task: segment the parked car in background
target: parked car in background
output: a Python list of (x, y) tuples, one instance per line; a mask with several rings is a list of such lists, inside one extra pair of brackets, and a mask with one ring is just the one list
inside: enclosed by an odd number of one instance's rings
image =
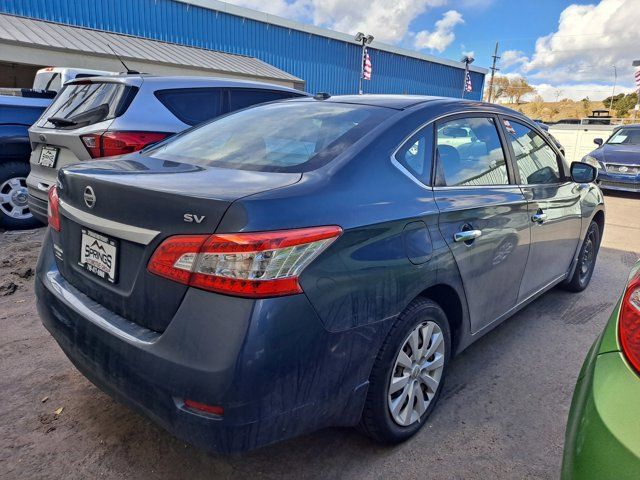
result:
[(640, 192), (640, 124), (618, 126), (604, 143), (600, 137), (594, 140), (598, 147), (583, 158), (582, 161), (598, 168), (598, 184), (602, 189), (635, 192)]
[[(80, 371), (102, 388), (145, 412), (172, 433), (205, 449), (227, 452), (245, 450), (327, 426), (359, 424), (372, 437), (383, 442), (401, 442), (424, 426), (440, 395), (451, 357), (556, 284), (574, 292), (584, 290), (592, 277), (604, 224), (603, 197), (594, 183), (595, 168), (577, 161), (568, 167), (558, 150), (532, 121), (514, 111), (496, 105), (433, 97), (367, 95), (294, 99), (252, 107), (215, 120), (150, 148), (112, 160), (80, 163), (60, 170), (59, 184), (50, 190), (50, 217), (36, 276), (37, 305), (44, 324)], [(451, 145), (465, 130), (469, 143)]]
[(640, 261), (632, 270), (624, 292), (613, 312), (607, 325), (588, 353), (579, 375), (572, 402), (567, 426), (562, 473), (563, 480), (613, 478), (619, 480), (639, 478), (640, 472), (640, 382)]
[(58, 169), (77, 162), (134, 152), (176, 133), (221, 115), (259, 103), (308, 95), (298, 90), (264, 83), (209, 77), (166, 77), (136, 74), (76, 80), (67, 84), (55, 101), (29, 130), (32, 150), (31, 159), (31, 172), (27, 180), (30, 210), (37, 219), (47, 222), (47, 194), (50, 187), (55, 183)]
[(31, 150), (28, 133), (28, 129), (40, 116), (47, 107), (65, 82), (74, 78), (108, 74), (113, 72), (54, 67), (37, 70), (32, 89), (18, 88), (0, 88), (0, 227), (12, 229), (29, 228), (40, 224), (32, 215), (28, 203), (26, 180), (30, 170), (29, 161)]

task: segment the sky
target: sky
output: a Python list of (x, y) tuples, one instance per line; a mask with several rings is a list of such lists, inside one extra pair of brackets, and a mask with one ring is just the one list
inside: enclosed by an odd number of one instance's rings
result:
[(499, 42), (499, 74), (524, 77), (546, 101), (551, 101), (562, 98), (600, 100), (611, 95), (616, 74), (616, 93), (633, 91), (634, 82), (632, 61), (640, 58), (640, 0), (330, 0), (225, 0), (230, 3), (350, 34), (361, 31), (375, 36), (373, 46), (378, 41), (445, 58), (459, 60), (463, 54), (473, 54), (477, 66), (490, 67), (495, 43)]

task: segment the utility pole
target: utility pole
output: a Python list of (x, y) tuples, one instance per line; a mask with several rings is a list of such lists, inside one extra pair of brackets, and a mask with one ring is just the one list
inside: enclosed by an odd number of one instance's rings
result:
[(493, 57), (493, 64), (492, 62), (491, 72), (487, 102), (491, 103), (493, 92), (494, 77), (496, 72), (500, 70), (496, 66), (497, 60), (501, 57), (498, 54), (498, 49), (499, 45), (497, 41), (496, 43)]
[(615, 93), (616, 86), (617, 80), (617, 67), (614, 65), (612, 65), (612, 66), (614, 70), (614, 79), (612, 93), (611, 99), (610, 106), (609, 110), (611, 111), (612, 109)]

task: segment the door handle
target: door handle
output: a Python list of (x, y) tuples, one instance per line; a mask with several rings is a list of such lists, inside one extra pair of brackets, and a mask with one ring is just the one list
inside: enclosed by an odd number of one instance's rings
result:
[(38, 191), (39, 190), (44, 192), (48, 192), (50, 187), (50, 185), (49, 185), (41, 182), (37, 184)]
[(465, 230), (454, 233), (454, 242), (470, 242), (474, 240), (482, 235), (482, 230)]
[(539, 212), (533, 215), (532, 214), (531, 220), (536, 223), (541, 224), (545, 221), (547, 220), (547, 214), (542, 212), (543, 211), (539, 211)]

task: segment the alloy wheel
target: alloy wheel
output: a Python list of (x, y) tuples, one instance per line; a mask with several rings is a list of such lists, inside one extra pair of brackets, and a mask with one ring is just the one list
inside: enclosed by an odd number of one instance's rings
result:
[(442, 329), (434, 322), (428, 321), (420, 324), (414, 328), (404, 341), (396, 357), (390, 380), (388, 395), (388, 407), (394, 422), (401, 426), (409, 426), (419, 421), (434, 397), (439, 387), (443, 371), (445, 358), (445, 344)]
[(20, 220), (29, 219), (31, 215), (28, 205), (28, 193), (25, 177), (13, 177), (0, 184), (0, 212), (9, 217)]

